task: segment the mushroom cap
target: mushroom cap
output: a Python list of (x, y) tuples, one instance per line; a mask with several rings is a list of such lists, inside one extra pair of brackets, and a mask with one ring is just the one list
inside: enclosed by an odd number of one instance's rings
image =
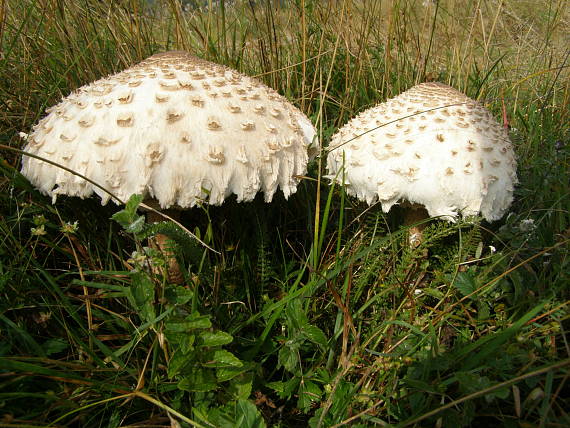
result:
[(449, 86), (439, 83), (422, 83), (387, 101), (363, 112), (343, 126), (332, 138), (329, 148), (327, 167), (329, 178), (345, 185), (347, 192), (370, 204), (379, 200), (385, 213), (394, 205), (402, 201), (423, 205), (431, 216), (440, 216), (452, 222), (460, 212), (465, 216), (481, 214), (489, 221), (500, 219), (511, 204), (516, 177), (516, 162), (507, 132), (482, 105)]
[[(262, 83), (226, 67), (203, 60), (184, 52), (169, 52), (155, 55), (126, 70), (81, 87), (53, 107), (47, 110), (48, 114), (34, 126), (23, 150), (55, 162), (83, 175), (109, 190), (121, 200), (126, 200), (131, 194), (140, 194), (157, 200), (161, 207), (187, 208), (203, 202), (218, 205), (233, 192), (239, 201), (250, 201), (262, 189), (269, 202), (279, 185), (286, 197), (295, 192), (301, 175), (305, 173), (310, 151), (318, 150), (314, 142), (316, 131), (308, 118), (283, 97)], [(40, 191), (55, 198), (59, 194), (85, 198), (97, 193), (104, 204), (111, 198), (106, 192), (81, 178), (55, 166), (24, 155), (22, 172)]]

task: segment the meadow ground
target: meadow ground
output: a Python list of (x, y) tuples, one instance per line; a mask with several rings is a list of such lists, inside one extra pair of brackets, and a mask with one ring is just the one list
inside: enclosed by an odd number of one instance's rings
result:
[[(119, 1), (7, 0), (0, 2), (0, 383), (0, 427), (159, 427), (435, 426), (570, 427), (568, 312), (569, 290), (570, 45), (570, 8), (566, 0), (368, 1), (360, 0), (230, 1), (125, 0)], [(22, 142), (18, 132), (27, 132), (48, 108), (79, 86), (133, 64), (154, 53), (178, 48), (260, 78), (303, 110), (317, 127), (325, 150), (332, 133), (354, 115), (425, 80), (446, 82), (487, 106), (501, 122), (506, 116), (518, 161), (519, 182), (510, 212), (500, 221), (488, 223), (479, 218), (430, 223), (419, 248), (409, 248), (398, 208), (384, 215), (378, 207), (362, 205), (323, 178), (326, 156), (317, 157), (297, 193), (286, 201), (278, 194), (269, 205), (259, 199), (243, 205), (231, 200), (220, 207), (203, 207), (183, 214), (182, 222), (216, 251), (207, 250), (171, 224), (129, 226), (138, 218), (133, 205), (120, 212), (121, 223), (110, 218), (124, 207), (100, 206), (97, 199), (60, 198), (54, 206), (19, 174)], [(143, 269), (149, 257), (160, 265), (161, 255), (144, 250), (145, 237), (158, 231), (169, 233), (188, 273), (184, 286), (175, 286)]]

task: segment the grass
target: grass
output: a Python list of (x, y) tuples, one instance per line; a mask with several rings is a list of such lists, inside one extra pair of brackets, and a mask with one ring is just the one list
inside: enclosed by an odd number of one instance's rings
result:
[[(382, 1), (183, 2), (173, 0), (102, 2), (43, 0), (7, 0), (0, 3), (1, 70), (0, 125), (0, 427), (267, 426), (442, 426), (561, 427), (570, 425), (568, 332), (570, 207), (568, 172), (570, 166), (568, 33), (570, 11), (564, 0), (510, 1), (423, 2), (410, 0)], [(228, 203), (184, 213), (183, 223), (216, 251), (207, 250), (171, 225), (150, 226), (137, 222), (136, 199), (126, 207), (102, 206), (95, 200), (60, 199), (55, 206), (19, 175), (19, 131), (28, 131), (49, 106), (81, 85), (128, 66), (156, 52), (179, 48), (259, 77), (304, 110), (316, 124), (325, 147), (332, 133), (353, 115), (426, 79), (449, 83), (485, 104), (497, 115), (508, 118), (519, 165), (519, 182), (514, 203), (506, 218), (491, 224), (476, 218), (453, 223), (430, 222), (421, 247), (409, 249), (397, 208), (385, 216), (378, 208), (364, 206), (322, 180), (325, 156), (314, 161), (298, 192), (286, 202), (279, 194), (272, 203)], [(171, 235), (189, 273), (185, 288), (170, 284), (162, 277), (145, 273), (149, 257), (160, 265), (161, 255), (144, 250), (145, 237), (160, 230)]]

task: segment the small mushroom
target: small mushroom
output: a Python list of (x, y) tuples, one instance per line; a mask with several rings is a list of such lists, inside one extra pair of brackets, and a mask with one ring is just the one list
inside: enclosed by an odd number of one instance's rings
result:
[[(305, 173), (309, 156), (316, 151), (315, 128), (304, 114), (272, 89), (253, 79), (221, 65), (206, 61), (184, 52), (177, 51), (157, 54), (119, 74), (101, 79), (77, 90), (54, 107), (40, 123), (49, 123), (53, 130), (49, 134), (38, 125), (29, 136), (24, 150), (77, 171), (84, 167), (86, 177), (106, 188), (112, 188), (115, 196), (124, 202), (133, 194), (144, 194), (147, 205), (184, 210), (203, 203), (218, 205), (234, 193), (239, 201), (251, 201), (261, 189), (269, 202), (279, 186), (286, 198), (296, 191), (300, 176)], [(111, 196), (98, 187), (52, 165), (31, 157), (23, 156), (22, 173), (42, 192), (56, 199), (57, 195), (88, 197), (96, 193), (104, 205)], [(237, 92), (249, 95), (256, 87), (256, 103), (241, 101), (239, 97), (232, 97), (230, 110), (226, 97), (209, 97), (207, 86), (219, 87), (229, 81)], [(263, 118), (267, 126), (258, 126), (261, 108), (265, 111), (284, 113)], [(265, 143), (270, 136), (286, 149), (276, 151)], [(132, 85), (127, 76), (137, 76), (137, 85)], [(269, 157), (273, 166), (269, 171), (265, 164)], [(286, 145), (289, 140), (301, 141), (298, 145)], [(94, 88), (106, 88), (103, 93)]]
[[(327, 173), (330, 178), (344, 184), (347, 192), (370, 204), (379, 201), (384, 212), (388, 212), (393, 205), (404, 202), (411, 207), (404, 222), (409, 225), (430, 216), (452, 221), (460, 214), (467, 216), (480, 214), (489, 222), (501, 218), (512, 202), (514, 186), (517, 182), (515, 157), (507, 132), (482, 105), (449, 86), (436, 82), (420, 84), (397, 96), (362, 113), (344, 126), (331, 138), (327, 163)], [(412, 246), (421, 242), (421, 228), (411, 229)]]

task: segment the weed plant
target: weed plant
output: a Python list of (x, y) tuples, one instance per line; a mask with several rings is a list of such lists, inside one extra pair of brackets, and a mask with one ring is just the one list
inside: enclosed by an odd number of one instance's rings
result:
[[(246, 427), (433, 426), (570, 427), (568, 315), (569, 286), (570, 50), (570, 8), (565, 0), (369, 1), (360, 0), (206, 1), (152, 0), (7, 0), (0, 2), (0, 147), (0, 426), (15, 427)], [(153, 53), (179, 48), (262, 79), (306, 112), (318, 128), (324, 148), (297, 192), (287, 201), (279, 194), (272, 203), (229, 201), (220, 207), (201, 207), (184, 214), (182, 223), (212, 249), (206, 248), (173, 224), (145, 225), (135, 195), (126, 206), (100, 206), (98, 201), (60, 198), (54, 206), (20, 175), (19, 131), (27, 132), (46, 110), (77, 87), (138, 62)], [(419, 248), (409, 248), (398, 208), (386, 215), (376, 206), (362, 205), (322, 178), (327, 143), (332, 133), (355, 114), (426, 79), (445, 82), (468, 94), (508, 121), (519, 164), (515, 202), (505, 219), (489, 224), (476, 217), (449, 223), (431, 220)], [(161, 270), (163, 256), (145, 247), (148, 235), (165, 232), (186, 272), (184, 286), (169, 284)]]

